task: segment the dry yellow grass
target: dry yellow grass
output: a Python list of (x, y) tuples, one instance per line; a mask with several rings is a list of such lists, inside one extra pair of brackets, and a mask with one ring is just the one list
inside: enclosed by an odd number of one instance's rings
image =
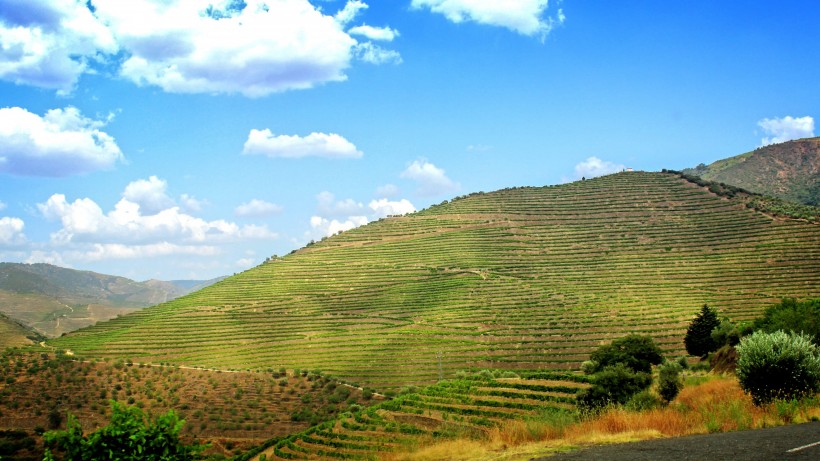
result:
[(760, 407), (753, 406), (750, 396), (744, 394), (734, 376), (715, 376), (705, 382), (684, 388), (678, 397), (668, 407), (635, 412), (615, 407), (594, 418), (568, 424), (558, 421), (512, 421), (490, 431), (487, 440), (460, 439), (437, 443), (422, 444), (423, 448), (410, 454), (391, 454), (388, 460), (416, 461), (457, 460), (465, 461), (480, 460), (510, 461), (528, 459), (582, 446), (636, 441), (657, 438), (759, 428), (801, 422), (820, 417), (820, 406), (817, 402), (772, 404)]

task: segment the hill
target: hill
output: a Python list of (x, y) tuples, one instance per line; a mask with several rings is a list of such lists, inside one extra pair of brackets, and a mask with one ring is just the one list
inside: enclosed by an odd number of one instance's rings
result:
[(28, 328), (0, 313), (0, 350), (10, 347), (16, 347), (30, 345), (35, 343), (35, 341), (40, 341), (46, 339), (33, 330)]
[(768, 195), (790, 201), (816, 206), (820, 206), (820, 137), (815, 137), (769, 145), (741, 155), (717, 161), (707, 166), (702, 164), (695, 168), (684, 170), (684, 173), (699, 176), (705, 180), (726, 183), (758, 193)]
[(193, 281), (163, 282), (159, 281), (136, 282), (126, 278), (64, 268), (47, 264), (0, 263), (0, 311), (46, 336), (56, 336), (104, 320), (128, 313), (140, 308), (168, 301), (188, 293), (209, 282)]
[(178, 299), (81, 330), (51, 341), (52, 345), (91, 357), (118, 357), (220, 368), (250, 368), (280, 367), (314, 369), (377, 389), (395, 389), (408, 384), (429, 384), (468, 368), (575, 370), (597, 345), (631, 332), (651, 334), (669, 356), (682, 355), (684, 328), (705, 302), (735, 320), (751, 319), (783, 297), (820, 297), (820, 226), (801, 220), (778, 217), (756, 211), (742, 195), (722, 196), (673, 174), (633, 172), (557, 186), (516, 188), (462, 197), (407, 216), (389, 218), (337, 235)]

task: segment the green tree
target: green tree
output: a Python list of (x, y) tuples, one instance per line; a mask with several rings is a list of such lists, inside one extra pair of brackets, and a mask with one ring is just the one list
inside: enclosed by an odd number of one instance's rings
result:
[(624, 404), (635, 394), (649, 387), (652, 382), (652, 376), (645, 372), (637, 372), (623, 363), (618, 363), (606, 367), (592, 376), (592, 387), (580, 392), (577, 396), (577, 403), (581, 409), (595, 409), (611, 404)]
[(717, 310), (704, 305), (699, 313), (691, 322), (687, 330), (684, 340), (686, 351), (691, 355), (701, 357), (705, 356), (710, 352), (717, 350), (718, 346), (712, 337), (712, 331), (720, 325)]
[(658, 393), (665, 403), (671, 402), (679, 393), (683, 386), (683, 382), (680, 375), (682, 368), (680, 364), (676, 362), (667, 362), (659, 367), (658, 389)]
[(650, 336), (631, 334), (615, 340), (611, 344), (602, 346), (591, 354), (590, 359), (593, 363), (589, 367), (589, 371), (596, 373), (607, 367), (620, 363), (637, 372), (650, 372), (652, 365), (662, 364), (663, 358), (661, 352)]
[(148, 461), (185, 461), (199, 459), (199, 454), (204, 447), (199, 445), (184, 445), (178, 438), (184, 423), (173, 410), (156, 418), (153, 422), (146, 421), (144, 413), (137, 407), (128, 407), (112, 401), (112, 414), (110, 424), (88, 435), (83, 435), (82, 427), (73, 415), (69, 415), (66, 431), (50, 431), (44, 434), (44, 441), (47, 447), (43, 461), (54, 461), (51, 449), (63, 452), (63, 459), (70, 461), (91, 460)]
[(802, 334), (779, 331), (772, 333), (758, 332), (743, 338), (737, 348), (739, 355), (736, 373), (742, 389), (751, 395), (755, 405), (764, 404), (776, 399), (792, 399), (814, 394), (820, 390), (820, 348), (811, 342), (810, 337)]
[(786, 298), (781, 303), (768, 307), (764, 312), (763, 317), (756, 320), (753, 329), (771, 333), (779, 330), (804, 333), (810, 336), (815, 345), (820, 345), (820, 299), (816, 299), (799, 302), (791, 298)]

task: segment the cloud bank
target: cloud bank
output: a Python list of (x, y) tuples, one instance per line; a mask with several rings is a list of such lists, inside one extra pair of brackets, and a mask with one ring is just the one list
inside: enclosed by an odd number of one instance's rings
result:
[(401, 178), (409, 179), (415, 181), (418, 185), (417, 194), (424, 196), (433, 196), (456, 191), (460, 186), (445, 175), (445, 171), (424, 159), (413, 161), (400, 175)]

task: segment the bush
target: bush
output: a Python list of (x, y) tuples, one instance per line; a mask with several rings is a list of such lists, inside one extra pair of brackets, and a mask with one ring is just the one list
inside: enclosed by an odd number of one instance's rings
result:
[(660, 350), (651, 337), (633, 334), (614, 340), (611, 344), (602, 346), (590, 355), (590, 360), (595, 363), (588, 367), (594, 372), (598, 372), (608, 367), (618, 364), (623, 364), (634, 371), (647, 373), (651, 371), (652, 365), (660, 364), (663, 360)]
[(712, 337), (712, 331), (720, 325), (716, 310), (704, 305), (698, 315), (693, 319), (688, 328), (684, 338), (684, 342), (687, 353), (693, 356), (704, 357), (710, 352), (717, 350), (718, 346)]
[(47, 448), (43, 460), (54, 461), (51, 448), (64, 452), (63, 460), (140, 460), (185, 461), (197, 459), (200, 452), (204, 447), (195, 445), (188, 446), (181, 443), (179, 436), (184, 422), (172, 411), (158, 417), (152, 424), (146, 422), (144, 413), (136, 407), (127, 407), (112, 401), (112, 411), (111, 422), (106, 426), (88, 435), (84, 435), (80, 424), (73, 416), (69, 416), (66, 431), (46, 432), (43, 437)]
[(663, 401), (668, 404), (670, 402), (675, 398), (683, 387), (683, 383), (680, 374), (682, 367), (676, 362), (667, 362), (659, 368), (658, 393)]
[(648, 390), (644, 390), (635, 394), (629, 399), (625, 405), (626, 408), (633, 411), (639, 411), (650, 410), (662, 406), (662, 403), (657, 396)]
[(581, 409), (593, 409), (612, 404), (624, 404), (635, 394), (649, 387), (652, 382), (651, 374), (644, 372), (637, 372), (623, 363), (617, 363), (602, 370), (594, 375), (592, 379), (592, 386), (577, 395), (577, 402)]
[(737, 366), (737, 375), (742, 389), (751, 395), (755, 405), (764, 404), (776, 399), (788, 399), (799, 398), (816, 393), (820, 388), (820, 350), (807, 335), (778, 331), (773, 333), (757, 332), (742, 339), (737, 348), (739, 355)]

